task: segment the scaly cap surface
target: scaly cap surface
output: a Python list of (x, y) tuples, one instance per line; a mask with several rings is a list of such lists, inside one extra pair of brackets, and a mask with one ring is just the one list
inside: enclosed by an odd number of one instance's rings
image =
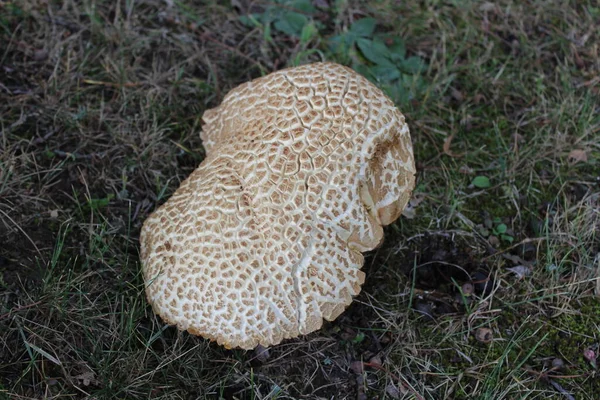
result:
[(170, 198), (145, 221), (141, 234), (141, 256), (148, 300), (164, 321), (229, 347), (253, 348), (259, 344), (267, 346), (320, 329), (323, 321), (337, 318), (360, 291), (364, 278), (362, 253), (378, 246), (383, 237), (383, 227), (398, 218), (409, 199), (414, 185), (415, 169), (409, 131), (403, 116), (387, 96), (369, 81), (349, 68), (334, 63), (317, 63), (280, 71), (244, 84), (229, 92), (220, 106), (205, 112), (202, 137), (207, 157)]

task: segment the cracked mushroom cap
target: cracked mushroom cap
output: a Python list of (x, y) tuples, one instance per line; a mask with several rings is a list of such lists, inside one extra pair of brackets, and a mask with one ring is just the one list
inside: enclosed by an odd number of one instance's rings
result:
[(398, 218), (409, 199), (414, 185), (415, 170), (410, 135), (404, 117), (387, 96), (369, 81), (349, 68), (331, 63), (317, 63), (280, 71), (244, 84), (231, 91), (219, 106), (205, 112), (202, 139), (207, 152), (206, 158), (169, 199), (145, 221), (141, 234), (141, 257), (148, 300), (164, 321), (190, 333), (203, 336), (230, 348), (251, 349), (258, 345), (268, 346), (320, 329), (324, 320), (335, 320), (359, 293), (364, 280), (362, 252), (374, 249), (383, 240), (383, 227)]

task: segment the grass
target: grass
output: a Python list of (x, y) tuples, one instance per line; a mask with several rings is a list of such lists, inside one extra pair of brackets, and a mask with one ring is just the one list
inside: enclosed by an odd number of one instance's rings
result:
[[(600, 391), (598, 372), (585, 351), (600, 352), (600, 174), (600, 37), (597, 30), (600, 10), (594, 1), (410, 2), (315, 1), (329, 6), (287, 17), (291, 2), (237, 3), (234, 8), (215, 1), (137, 2), (80, 1), (11, 1), (0, 4), (0, 397), (13, 399), (62, 398), (127, 399), (232, 398), (255, 399), (295, 398), (490, 399), (594, 399)], [(325, 59), (344, 61), (369, 74), (377, 64), (354, 46), (342, 54), (331, 50), (330, 39), (347, 33), (363, 17), (375, 18), (375, 30), (360, 38), (376, 41), (385, 36), (402, 38), (408, 58), (423, 60), (424, 69), (402, 83), (374, 73), (371, 77), (396, 97), (411, 127), (419, 175), (410, 213), (388, 228), (385, 244), (367, 257), (365, 287), (353, 304), (341, 317), (316, 333), (272, 347), (266, 360), (256, 353), (225, 349), (162, 324), (146, 304), (139, 265), (137, 236), (145, 217), (169, 196), (203, 158), (199, 117), (236, 85), (287, 65)], [(284, 23), (262, 18), (272, 12)], [(257, 24), (241, 16), (258, 15)]]

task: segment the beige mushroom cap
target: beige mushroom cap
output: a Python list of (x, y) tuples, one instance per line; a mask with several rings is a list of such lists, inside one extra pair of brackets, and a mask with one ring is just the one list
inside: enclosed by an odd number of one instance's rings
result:
[(168, 323), (231, 348), (251, 349), (258, 345), (269, 346), (319, 329), (324, 319), (331, 321), (338, 317), (360, 291), (364, 280), (362, 252), (374, 249), (383, 240), (383, 227), (398, 218), (409, 199), (414, 185), (415, 170), (410, 135), (404, 117), (387, 96), (369, 81), (349, 68), (334, 63), (317, 63), (280, 71), (244, 84), (231, 91), (220, 106), (205, 112), (202, 138), (208, 156), (168, 200), (145, 221), (141, 234), (141, 258), (148, 299), (154, 310)]

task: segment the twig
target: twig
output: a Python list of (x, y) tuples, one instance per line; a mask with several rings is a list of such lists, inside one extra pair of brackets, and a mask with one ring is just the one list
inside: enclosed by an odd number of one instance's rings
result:
[(586, 376), (585, 374), (571, 375), (556, 375), (551, 373), (555, 370), (554, 368), (546, 371), (541, 372), (537, 371), (527, 368), (523, 369), (529, 373), (535, 375), (536, 375), (541, 378), (545, 378), (550, 379), (548, 378), (563, 379), (573, 379), (582, 377)]
[(556, 390), (562, 394), (569, 400), (575, 400), (575, 398), (561, 386), (558, 382), (551, 380), (549, 380), (549, 382)]
[(524, 244), (536, 242), (540, 242), (547, 239), (546, 238), (542, 237), (541, 237), (537, 238), (527, 238), (509, 247), (502, 250), (496, 250), (496, 252), (487, 256), (482, 258), (481, 260), (484, 261), (492, 257), (501, 255), (519, 246)]
[(84, 159), (91, 159), (97, 157), (104, 157), (107, 153), (107, 151), (100, 152), (98, 153), (84, 154), (80, 154), (62, 151), (63, 150), (53, 150), (52, 152), (57, 156), (65, 158)]
[(32, 139), (31, 144), (36, 145), (37, 145), (41, 144), (45, 142), (52, 136), (56, 133), (56, 130), (52, 129), (42, 137), (37, 137), (34, 139)]
[(136, 87), (141, 85), (141, 83), (132, 82), (118, 83), (102, 81), (93, 80), (89, 79), (84, 79), (83, 82), (90, 85), (99, 85), (111, 87), (115, 88), (132, 87)]
[(12, 314), (16, 312), (24, 310), (29, 308), (34, 307), (43, 303), (43, 301), (39, 301), (12, 309), (10, 311), (4, 314), (0, 315), (0, 321), (8, 317)]

